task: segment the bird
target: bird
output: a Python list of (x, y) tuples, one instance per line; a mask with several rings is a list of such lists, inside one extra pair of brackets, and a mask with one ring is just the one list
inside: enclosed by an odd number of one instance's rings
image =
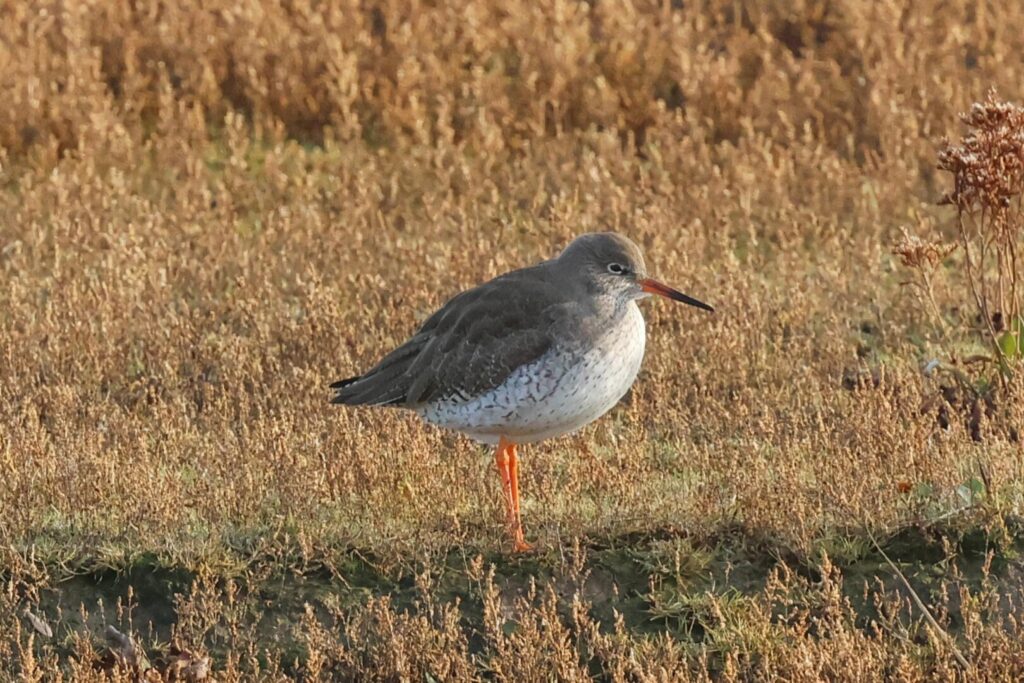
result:
[(331, 383), (331, 403), (352, 406), (383, 406), (409, 409), (430, 424), (462, 433), (493, 448), (505, 503), (506, 524), (514, 553), (532, 550), (523, 533), (518, 476), (518, 447), (574, 432), (608, 412), (632, 386), (641, 367), (646, 341), (645, 322), (636, 301), (654, 294), (714, 313), (713, 307), (649, 277), (642, 252), (629, 238), (613, 232), (595, 232), (578, 235), (554, 258), (504, 274), (454, 296), (429, 317), (407, 341), (390, 352), (365, 373)]

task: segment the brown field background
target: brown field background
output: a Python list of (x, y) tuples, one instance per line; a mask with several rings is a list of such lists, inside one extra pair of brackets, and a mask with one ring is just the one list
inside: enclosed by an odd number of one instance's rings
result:
[[(1008, 399), (1001, 422), (934, 408), (943, 381), (920, 370), (933, 357), (945, 362), (983, 349), (954, 253), (934, 277), (941, 325), (903, 283), (910, 278), (891, 249), (902, 233), (953, 237), (955, 213), (937, 203), (950, 182), (935, 166), (940, 140), (964, 132), (957, 116), (994, 87), (1002, 98), (1021, 101), (1024, 7), (1017, 3), (952, 1), (642, 2), (147, 2), (7, 2), (0, 11), (0, 464), (0, 674), (43, 680), (132, 676), (103, 659), (102, 629), (72, 628), (43, 604), (64, 579), (142, 567), (197, 577), (174, 604), (172, 646), (210, 659), (215, 679), (552, 680), (951, 680), (961, 676), (944, 640), (915, 613), (894, 617), (908, 596), (882, 597), (875, 622), (854, 612), (840, 591), (842, 561), (907, 528), (979, 529), (1014, 569), (1013, 522), (1023, 503), (1020, 410)], [(505, 271), (552, 256), (578, 232), (619, 230), (644, 246), (651, 273), (718, 308), (714, 317), (659, 301), (645, 302), (649, 352), (637, 384), (622, 405), (578, 435), (527, 448), (523, 460), (524, 521), (540, 559), (506, 557), (497, 477), (483, 449), (398, 412), (342, 409), (327, 404), (327, 382), (365, 369), (453, 293)], [(757, 595), (706, 592), (704, 639), (671, 631), (645, 632), (588, 614), (586, 582), (588, 553), (655, 535), (707, 552), (737, 543), (805, 572), (780, 570)], [(244, 627), (232, 591), (282, 574), (325, 573), (340, 587), (352, 556), (417, 584), (416, 603), (399, 610), (380, 589), (321, 614), (297, 604), (286, 616), (298, 648)], [(970, 595), (954, 579), (957, 641), (979, 679), (1014, 680), (1024, 675), (1020, 617), (1012, 597), (986, 584)], [(480, 621), (472, 622), (434, 583), (454, 574), (479, 587)], [(543, 577), (513, 600), (494, 579), (494, 569)], [(957, 486), (985, 477), (985, 502), (960, 512)], [(26, 608), (55, 625), (51, 639), (32, 629)], [(152, 653), (166, 647), (139, 628), (137, 638)]]

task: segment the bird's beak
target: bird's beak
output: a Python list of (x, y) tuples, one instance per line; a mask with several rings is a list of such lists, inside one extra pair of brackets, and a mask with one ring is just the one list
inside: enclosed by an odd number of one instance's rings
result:
[(684, 294), (662, 283), (650, 278), (642, 278), (638, 280), (643, 292), (657, 295), (694, 306), (713, 313), (715, 309), (711, 306)]

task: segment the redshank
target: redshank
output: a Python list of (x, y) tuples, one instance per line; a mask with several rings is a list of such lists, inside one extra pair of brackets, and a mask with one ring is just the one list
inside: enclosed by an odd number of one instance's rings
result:
[(495, 459), (502, 482), (509, 530), (515, 551), (528, 550), (521, 521), (518, 476), (517, 446), (567, 434), (595, 420), (613, 407), (634, 383), (645, 351), (645, 323), (636, 301), (653, 293), (709, 311), (714, 308), (648, 277), (642, 252), (631, 240), (612, 232), (583, 234), (575, 239), (556, 258), (502, 275), (454, 297), (428, 318), (416, 333), (364, 374), (332, 383), (335, 404), (396, 406), (411, 409), (428, 423), (461, 432), (478, 441), (496, 446)]

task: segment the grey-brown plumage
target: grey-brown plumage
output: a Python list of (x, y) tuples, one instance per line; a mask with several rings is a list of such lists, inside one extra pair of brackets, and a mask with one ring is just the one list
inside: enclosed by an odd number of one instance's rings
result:
[[(553, 343), (550, 325), (537, 325), (549, 317), (554, 309), (565, 303), (546, 276), (547, 264), (512, 272), (457, 295), (430, 317), (408, 341), (387, 355), (375, 366), (361, 376), (336, 382), (330, 386), (336, 392), (331, 402), (352, 405), (396, 405), (413, 408), (421, 404), (457, 395), (473, 396), (499, 385), (516, 368), (541, 357)], [(509, 299), (505, 288), (513, 284), (522, 295)]]
[(333, 403), (353, 405), (395, 405), (409, 408), (452, 396), (474, 396), (500, 385), (515, 369), (541, 357), (556, 344), (571, 346), (585, 343), (588, 332), (598, 330), (612, 320), (615, 310), (597, 299), (607, 293), (601, 282), (608, 277), (607, 263), (619, 263), (640, 278), (647, 273), (641, 251), (629, 240), (613, 233), (590, 233), (577, 238), (555, 259), (505, 274), (454, 297), (427, 320), (407, 342), (393, 351), (365, 374), (333, 383)]

